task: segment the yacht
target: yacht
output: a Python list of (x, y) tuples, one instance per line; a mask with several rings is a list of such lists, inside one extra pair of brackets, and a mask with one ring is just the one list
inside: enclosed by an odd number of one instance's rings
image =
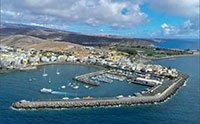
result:
[(45, 70), (44, 68), (43, 77), (49, 76), (48, 75)]
[(117, 99), (123, 98), (123, 95), (118, 95), (120, 96), (116, 96)]
[(42, 88), (40, 91), (40, 92), (45, 93), (51, 93), (52, 91), (52, 89)]
[(64, 100), (68, 100), (70, 98), (66, 97), (61, 98)]
[(72, 87), (75, 89), (78, 89), (80, 87), (76, 85), (77, 86)]
[(60, 71), (59, 73), (58, 68), (56, 74), (59, 75), (60, 75)]
[(89, 86), (88, 85), (84, 85), (85, 88), (89, 88)]
[(65, 89), (67, 87), (64, 85), (60, 87), (62, 88), (60, 89)]

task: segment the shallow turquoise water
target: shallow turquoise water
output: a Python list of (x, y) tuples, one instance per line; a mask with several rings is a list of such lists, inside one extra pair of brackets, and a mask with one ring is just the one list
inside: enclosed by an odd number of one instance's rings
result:
[[(99, 70), (98, 68), (83, 66), (63, 65), (47, 66), (43, 67), (36, 71), (24, 72), (14, 72), (0, 75), (0, 124), (10, 124), (45, 123), (51, 124), (56, 123), (66, 124), (89, 123), (101, 124), (104, 123), (129, 123), (162, 124), (176, 124), (180, 123), (185, 124), (196, 124), (200, 123), (200, 91), (199, 62), (200, 64), (199, 58), (200, 56), (191, 56), (189, 57), (179, 57), (175, 59), (165, 60), (158, 61), (153, 63), (174, 67), (190, 75), (189, 79), (186, 86), (182, 87), (177, 93), (177, 94), (167, 101), (161, 104), (153, 105), (146, 105), (128, 106), (105, 108), (87, 108), (64, 110), (46, 110), (24, 111), (15, 111), (9, 108), (12, 102), (22, 99), (26, 99), (51, 98), (60, 98), (64, 96), (58, 95), (53, 95), (41, 94), (39, 91), (42, 87), (51, 88), (55, 90), (59, 90), (58, 88), (69, 80), (71, 81), (71, 77), (84, 73)], [(121, 94), (127, 95), (133, 92), (146, 88), (136, 85), (129, 84), (126, 82), (116, 82), (112, 84), (104, 84), (100, 87), (91, 89), (91, 90), (86, 89), (80, 84), (80, 89), (76, 90), (68, 88), (65, 88), (66, 92), (72, 93), (71, 97), (74, 97), (74, 93), (78, 95), (83, 96), (90, 94), (93, 96), (113, 96)], [(52, 84), (48, 84), (48, 80), (41, 76), (43, 72), (43, 68), (46, 68), (46, 70), (52, 78)], [(61, 73), (59, 79), (55, 73), (58, 67)], [(30, 82), (27, 80), (31, 77), (36, 78), (36, 81)]]

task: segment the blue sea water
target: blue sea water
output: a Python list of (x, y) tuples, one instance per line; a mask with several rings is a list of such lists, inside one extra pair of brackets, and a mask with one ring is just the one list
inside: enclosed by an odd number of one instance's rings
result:
[(200, 49), (200, 43), (199, 39), (166, 39), (164, 40), (160, 40), (162, 41), (154, 44), (154, 45), (158, 47), (165, 48), (180, 49), (184, 49), (182, 50), (188, 49), (195, 50)]
[[(100, 124), (104, 123), (115, 124), (135, 123), (140, 124), (200, 124), (200, 83), (199, 70), (200, 56), (190, 56), (186, 57), (179, 57), (174, 59), (164, 60), (157, 61), (152, 63), (168, 66), (174, 67), (190, 75), (189, 79), (186, 86), (182, 87), (172, 98), (165, 102), (160, 104), (152, 105), (138, 105), (132, 106), (110, 107), (72, 109), (58, 110), (44, 110), (22, 111), (18, 111), (10, 109), (10, 105), (14, 102), (18, 100), (25, 99), (31, 100), (45, 98), (61, 98), (65, 95), (40, 94), (39, 90), (44, 87), (49, 88), (60, 91), (59, 87), (62, 85), (72, 81), (71, 78), (76, 75), (94, 71), (99, 70), (100, 68), (84, 66), (64, 65), (51, 65), (42, 67), (35, 71), (23, 72), (17, 72), (19, 71), (4, 74), (0, 74), (0, 124), (39, 124), (55, 124), (53, 123), (62, 124), (80, 124), (78, 123), (86, 124), (90, 123)], [(64, 92), (68, 92), (70, 97), (80, 96), (91, 95), (95, 97), (106, 96), (113, 96), (122, 94), (127, 95), (136, 92), (145, 88), (141, 86), (130, 84), (126, 82), (115, 82), (111, 84), (103, 84), (97, 88), (87, 89), (82, 86), (82, 84), (79, 84), (80, 88), (77, 90), (68, 87), (62, 91)], [(45, 68), (51, 78), (52, 83), (50, 85), (48, 82), (49, 78), (42, 77), (43, 69)], [(57, 68), (62, 73), (59, 75), (55, 75)], [(29, 82), (29, 78), (35, 78), (36, 80)]]

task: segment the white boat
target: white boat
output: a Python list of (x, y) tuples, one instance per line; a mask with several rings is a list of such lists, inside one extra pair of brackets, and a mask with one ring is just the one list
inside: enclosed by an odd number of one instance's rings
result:
[(50, 77), (48, 82), (51, 83)]
[(77, 86), (72, 87), (75, 89), (78, 89), (80, 87), (76, 85)]
[(42, 88), (40, 91), (40, 92), (45, 93), (51, 93), (52, 91), (52, 89)]
[(81, 99), (79, 97), (75, 97), (74, 99)]
[(84, 85), (85, 88), (89, 88), (89, 86), (88, 85)]
[(60, 75), (60, 71), (59, 73), (58, 68), (56, 74), (59, 75)]
[(64, 85), (60, 87), (62, 88), (60, 89), (65, 89), (67, 87)]
[(29, 102), (25, 100), (20, 100), (21, 103)]
[(44, 68), (43, 77), (49, 76), (48, 75), (45, 70)]
[(64, 100), (68, 100), (70, 98), (66, 97), (61, 98)]
[(118, 98), (123, 98), (125, 96), (122, 95), (117, 96), (115, 97), (117, 98), (120, 99)]

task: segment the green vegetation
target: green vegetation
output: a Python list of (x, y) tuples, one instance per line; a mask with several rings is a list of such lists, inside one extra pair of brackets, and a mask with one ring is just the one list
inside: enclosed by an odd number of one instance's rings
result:
[(117, 47), (117, 50), (120, 51), (125, 52), (129, 54), (134, 56), (137, 55), (137, 51), (133, 48), (129, 47), (124, 47), (126, 46), (122, 47)]
[(175, 55), (191, 54), (192, 54), (191, 52), (184, 50), (186, 51), (180, 50), (175, 50), (162, 48), (148, 47), (143, 47), (139, 46), (135, 47), (123, 46), (116, 46), (116, 49), (120, 51), (128, 53), (132, 56), (140, 55), (148, 57), (163, 57)]

